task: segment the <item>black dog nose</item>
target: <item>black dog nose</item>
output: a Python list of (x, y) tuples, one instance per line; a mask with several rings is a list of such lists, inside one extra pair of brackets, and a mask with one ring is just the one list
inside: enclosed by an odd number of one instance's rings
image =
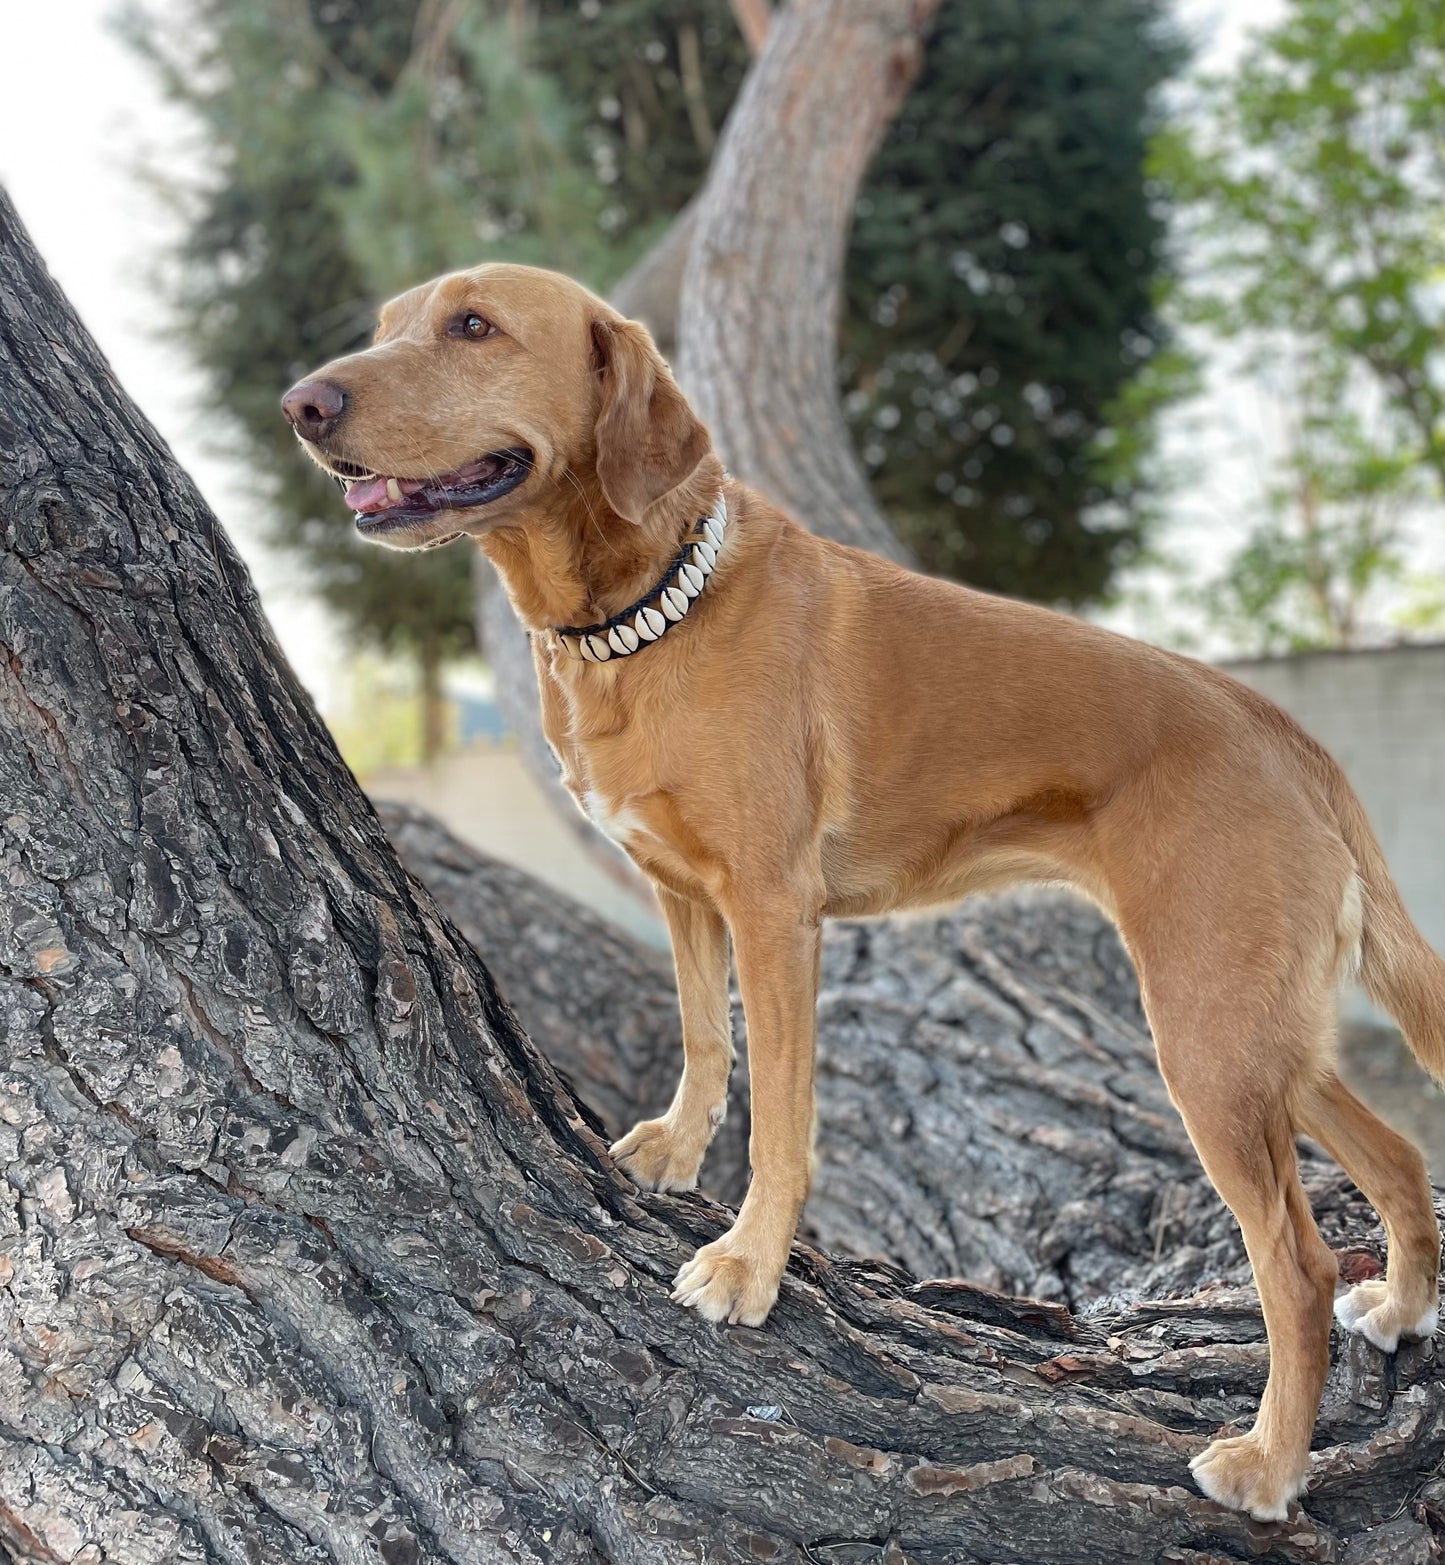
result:
[(346, 394), (341, 387), (324, 380), (306, 380), (295, 385), (283, 396), (281, 404), (284, 415), (301, 437), (312, 442), (321, 441), (331, 434), (340, 420), (346, 404)]

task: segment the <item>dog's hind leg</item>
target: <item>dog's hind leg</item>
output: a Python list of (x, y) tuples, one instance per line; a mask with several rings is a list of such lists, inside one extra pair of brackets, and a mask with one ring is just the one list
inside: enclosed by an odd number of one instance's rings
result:
[(1417, 1148), (1381, 1121), (1332, 1073), (1319, 1080), (1300, 1105), (1300, 1126), (1324, 1147), (1344, 1169), (1384, 1220), (1388, 1243), (1387, 1277), (1363, 1282), (1342, 1293), (1335, 1304), (1335, 1316), (1347, 1329), (1362, 1335), (1385, 1352), (1394, 1352), (1402, 1337), (1429, 1337), (1439, 1321), (1438, 1278), (1441, 1255), (1441, 1237), (1425, 1162)]
[(1197, 1483), (1207, 1496), (1263, 1520), (1281, 1520), (1306, 1485), (1311, 1437), (1329, 1361), (1331, 1306), (1337, 1275), (1336, 1260), (1319, 1233), (1299, 1177), (1295, 1145), (1294, 1101), (1300, 1084), (1318, 1071), (1326, 1013), (1320, 1000), (1278, 993), (1279, 964), (1248, 966), (1230, 959), (1231, 934), (1187, 918), (1194, 939), (1182, 939), (1176, 925), (1166, 949), (1133, 942), (1162, 1072), (1207, 1174), (1239, 1223), (1260, 1298), (1270, 1349), (1269, 1377), (1256, 1421), (1248, 1435), (1217, 1440), (1190, 1463)]
[(656, 890), (669, 926), (678, 986), (684, 1049), (683, 1073), (670, 1107), (662, 1117), (641, 1122), (611, 1148), (613, 1155), (637, 1183), (652, 1190), (683, 1190), (695, 1187), (704, 1154), (725, 1113), (728, 1084), (734, 1056), (730, 1018), (728, 929), (720, 912), (708, 902), (683, 897), (658, 884)]
[(1263, 1520), (1284, 1520), (1289, 1503), (1304, 1491), (1311, 1435), (1328, 1366), (1330, 1309), (1337, 1273), (1335, 1260), (1319, 1233), (1298, 1175), (1293, 1129), (1281, 1106), (1195, 1099), (1179, 1104), (1208, 1175), (1240, 1224), (1261, 1301), (1270, 1350), (1269, 1377), (1254, 1426), (1247, 1435), (1217, 1440), (1190, 1462), (1196, 1481), (1207, 1496)]

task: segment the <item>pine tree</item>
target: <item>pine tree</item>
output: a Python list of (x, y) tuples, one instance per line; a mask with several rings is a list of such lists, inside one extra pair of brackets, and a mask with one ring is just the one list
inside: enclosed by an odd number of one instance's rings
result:
[(1153, 305), (1162, 267), (1163, 219), (1146, 186), (1144, 167), (1157, 86), (1182, 60), (1152, 0), (946, 0), (918, 81), (885, 141), (860, 198), (848, 276), (850, 307), (843, 335), (850, 416), (877, 495), (926, 567), (991, 589), (1071, 605), (1096, 599), (1138, 547), (1147, 521), (1141, 470), (1160, 396), (1170, 389), (1175, 366)]

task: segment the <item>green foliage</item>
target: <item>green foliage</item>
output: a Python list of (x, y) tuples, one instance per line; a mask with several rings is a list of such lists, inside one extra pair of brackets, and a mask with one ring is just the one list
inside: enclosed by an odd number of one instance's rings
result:
[[(462, 548), (402, 558), (357, 543), (330, 486), (301, 459), (275, 408), (279, 391), (306, 370), (367, 340), (376, 301), (427, 275), (493, 257), (557, 266), (605, 291), (697, 190), (749, 62), (726, 0), (460, 0), (186, 0), (181, 15), (134, 0), (124, 28), (199, 123), (208, 174), (176, 192), (187, 213), (187, 238), (169, 270), (178, 328), (206, 370), (285, 543), (358, 643), (436, 663), (471, 644), (471, 584)], [(945, 0), (923, 76), (888, 139), (858, 205), (844, 329), (845, 390), (880, 494), (928, 565), (1001, 590), (1080, 603), (1100, 594), (1148, 521), (1140, 479), (1158, 406), (1174, 389), (1151, 298), (1159, 270), (1158, 227), (1141, 166), (1152, 89), (1177, 56), (1159, 34), (1154, 0)]]
[(1153, 93), (1182, 57), (1151, 0), (945, 0), (918, 82), (888, 136), (857, 207), (844, 341), (850, 416), (879, 497), (927, 566), (997, 590), (1076, 603), (1100, 597), (1117, 567), (1133, 556), (1147, 522), (1142, 485), (1156, 411), (1180, 389), (1181, 360), (1157, 357), (1163, 337), (1155, 304), (1163, 225), (1143, 175)]
[(1283, 22), (1260, 37), (1231, 77), (1204, 82), (1197, 116), (1158, 142), (1155, 165), (1183, 202), (1186, 235), (1199, 254), (1198, 278), (1180, 296), (1188, 319), (1246, 346), (1254, 369), (1276, 381), (1282, 361), (1294, 366), (1284, 398), (1294, 433), (1261, 515), (1225, 578), (1205, 596), (1219, 624), (1273, 646), (1351, 645), (1372, 592), (1404, 574), (1402, 518), (1445, 494), (1445, 363), (1440, 356), (1445, 247), (1445, 26), (1438, 0), (1292, 0)]
[[(389, 287), (372, 268), (376, 258), (350, 244), (351, 200), (385, 132), (380, 120), (352, 146), (334, 139), (334, 126), (348, 123), (350, 102), (385, 106), (388, 80), (357, 76), (359, 61), (333, 53), (330, 41), (304, 8), (281, 0), (192, 0), (185, 29), (137, 9), (125, 14), (122, 25), (132, 41), (152, 58), (171, 96), (193, 111), (214, 161), (204, 182), (175, 191), (188, 217), (186, 240), (169, 268), (168, 290), (180, 331), (207, 372), (261, 497), (275, 519), (275, 541), (294, 552), (315, 589), (339, 615), (355, 642), (432, 665), (471, 646), (472, 593), (467, 558), (453, 551), (390, 558), (355, 541), (332, 484), (302, 456), (278, 413), (278, 393), (307, 370), (364, 342), (373, 325), (374, 299)], [(399, 45), (395, 6), (371, 6), (375, 56), (392, 58)], [(358, 37), (341, 29), (354, 52)]]
[(541, 0), (532, 60), (551, 77), (576, 116), (583, 154), (607, 199), (598, 216), (603, 232), (618, 249), (616, 260), (592, 279), (601, 288), (613, 281), (703, 185), (719, 131), (746, 73), (750, 58), (726, 0)]
[(1403, 578), (1402, 525), (1407, 507), (1423, 490), (1422, 471), (1409, 455), (1382, 450), (1376, 427), (1341, 403), (1338, 386), (1309, 386), (1278, 477), (1265, 494), (1266, 514), (1234, 557), (1224, 577), (1206, 587), (1200, 597), (1214, 624), (1229, 631), (1233, 645), (1260, 654), (1356, 645), (1380, 588)]

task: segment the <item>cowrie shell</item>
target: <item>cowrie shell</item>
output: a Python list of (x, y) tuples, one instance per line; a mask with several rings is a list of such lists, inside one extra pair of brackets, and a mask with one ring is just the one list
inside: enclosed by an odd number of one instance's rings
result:
[(571, 659), (577, 660), (583, 657), (578, 639), (573, 637), (559, 634), (558, 639), (566, 655)]
[(609, 660), (612, 655), (612, 651), (605, 639), (594, 634), (584, 637), (582, 642), (585, 655), (590, 656), (590, 660), (601, 663)]
[(701, 591), (706, 579), (704, 575), (696, 566), (685, 563), (679, 569), (677, 575), (677, 585), (691, 598), (696, 598)]
[(692, 548), (692, 562), (705, 576), (711, 573), (716, 561), (716, 550), (708, 543), (699, 543)]
[(639, 640), (635, 632), (627, 625), (617, 625), (607, 635), (608, 644), (617, 655), (628, 655), (638, 647)]
[(667, 620), (658, 610), (645, 607), (639, 611), (634, 622), (635, 629), (640, 640), (649, 642), (658, 638), (666, 628)]
[(686, 614), (689, 604), (688, 596), (676, 587), (671, 586), (663, 590), (660, 601), (663, 614), (669, 619), (675, 622), (680, 620)]

